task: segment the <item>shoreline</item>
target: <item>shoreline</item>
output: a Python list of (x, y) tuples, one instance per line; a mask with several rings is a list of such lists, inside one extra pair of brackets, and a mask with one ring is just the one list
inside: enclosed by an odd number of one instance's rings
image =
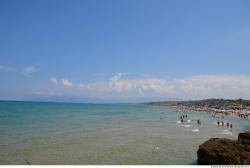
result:
[(236, 99), (237, 100), (229, 99), (206, 99), (202, 100), (182, 101), (172, 101), (154, 102), (150, 102), (145, 104), (157, 106), (164, 107), (179, 109), (183, 111), (201, 112), (205, 112), (212, 115), (214, 117), (217, 115), (239, 117), (237, 118), (249, 120), (250, 118), (250, 100)]
[(225, 110), (210, 108), (205, 107), (201, 108), (186, 106), (181, 105), (181, 106), (174, 105), (158, 104), (153, 104), (151, 105), (156, 106), (170, 108), (181, 110), (184, 112), (198, 112), (207, 113), (211, 115), (216, 117), (216, 115), (226, 116), (230, 116), (238, 118), (245, 120), (250, 120), (250, 111), (231, 110)]

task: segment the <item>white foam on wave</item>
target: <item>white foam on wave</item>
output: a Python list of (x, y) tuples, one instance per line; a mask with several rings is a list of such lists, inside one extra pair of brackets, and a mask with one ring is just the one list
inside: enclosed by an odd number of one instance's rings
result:
[(192, 129), (192, 132), (199, 132), (199, 129)]
[(222, 130), (224, 131), (219, 134), (228, 135), (232, 136), (234, 134), (232, 132), (227, 130)]
[(180, 125), (187, 128), (192, 126), (190, 125), (182, 125)]
[(158, 150), (160, 149), (160, 147), (156, 147), (153, 149)]
[(153, 150), (159, 150), (161, 148), (157, 146), (153, 146), (153, 145), (149, 147)]
[(191, 122), (191, 120), (187, 120), (187, 122)]
[(176, 121), (176, 123), (181, 123), (181, 121)]

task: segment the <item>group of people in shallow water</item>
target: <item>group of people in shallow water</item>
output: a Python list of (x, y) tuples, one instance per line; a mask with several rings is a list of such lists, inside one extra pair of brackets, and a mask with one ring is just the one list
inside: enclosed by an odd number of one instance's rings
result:
[(180, 116), (181, 122), (182, 124), (184, 122), (184, 118), (187, 118), (188, 117), (187, 113), (185, 116), (184, 114)]
[[(187, 114), (184, 114), (180, 116), (180, 120), (183, 125), (184, 122), (185, 117), (187, 120), (188, 116)], [(197, 121), (197, 125), (200, 126), (201, 124), (201, 122), (199, 118)]]
[(232, 115), (236, 117), (238, 117), (242, 119), (249, 119), (250, 113), (246, 113), (234, 112), (230, 113), (222, 112), (207, 112), (207, 113), (212, 115), (213, 118), (221, 118), (215, 115), (219, 114), (220, 115), (221, 113), (221, 117), (224, 118), (224, 116), (227, 116), (231, 114)]
[[(231, 125), (228, 121), (226, 124), (227, 128), (233, 129), (231, 128), (233, 128), (233, 124), (231, 122)], [(219, 128), (220, 124), (223, 128), (224, 126), (224, 121), (221, 121), (221, 123), (218, 119), (217, 124)]]
[(184, 118), (186, 118), (187, 120), (188, 116), (186, 113), (185, 115), (181, 115), (180, 118), (182, 124), (184, 122)]
[[(212, 117), (215, 118), (219, 119), (217, 122), (218, 127), (222, 126), (223, 128), (225, 124), (226, 126), (226, 127), (232, 129), (233, 128), (233, 124), (228, 122), (226, 123), (224, 123), (223, 119), (225, 118), (225, 115), (229, 115), (227, 113), (223, 114), (225, 113), (221, 113), (213, 112), (212, 113), (210, 112), (207, 114), (211, 114)], [(221, 116), (217, 116), (217, 114), (221, 114)], [(223, 121), (220, 121), (221, 120)]]
[(249, 113), (243, 114), (239, 113), (241, 112), (236, 112), (236, 115), (240, 118), (244, 119), (248, 119), (249, 115)]
[[(233, 128), (233, 124), (228, 122), (227, 123), (223, 123), (225, 122), (223, 121), (218, 120), (217, 123), (218, 127), (222, 126), (223, 128), (225, 124), (227, 126), (225, 127), (232, 129)], [(184, 123), (184, 119), (187, 119), (188, 117), (188, 115), (187, 114), (183, 114), (180, 116), (180, 120), (182, 124)], [(201, 124), (201, 122), (199, 118), (197, 121), (197, 125), (200, 126)], [(212, 117), (215, 118), (215, 114), (212, 114)], [(224, 116), (221, 116), (222, 119), (224, 119)]]

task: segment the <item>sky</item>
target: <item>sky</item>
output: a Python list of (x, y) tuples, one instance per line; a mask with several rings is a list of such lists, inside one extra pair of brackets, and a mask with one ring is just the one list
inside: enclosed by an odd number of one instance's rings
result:
[(164, 100), (183, 100), (211, 98), (239, 98), (250, 99), (250, 0), (212, 0), (206, 1), (188, 0), (87, 0), (0, 0), (0, 100), (36, 100), (94, 102), (126, 102)]

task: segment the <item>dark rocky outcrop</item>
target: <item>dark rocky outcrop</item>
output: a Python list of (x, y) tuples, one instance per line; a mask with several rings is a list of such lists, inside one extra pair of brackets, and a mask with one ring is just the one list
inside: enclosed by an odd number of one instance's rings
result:
[(238, 142), (242, 144), (245, 144), (250, 145), (250, 132), (243, 132), (245, 133), (240, 133), (238, 136)]
[(227, 139), (221, 138), (213, 138), (207, 141), (200, 145), (198, 151), (197, 150), (198, 159), (198, 163), (204, 165), (249, 165), (250, 163), (250, 132), (246, 132), (244, 133), (240, 133), (238, 137), (238, 141), (234, 140)]

